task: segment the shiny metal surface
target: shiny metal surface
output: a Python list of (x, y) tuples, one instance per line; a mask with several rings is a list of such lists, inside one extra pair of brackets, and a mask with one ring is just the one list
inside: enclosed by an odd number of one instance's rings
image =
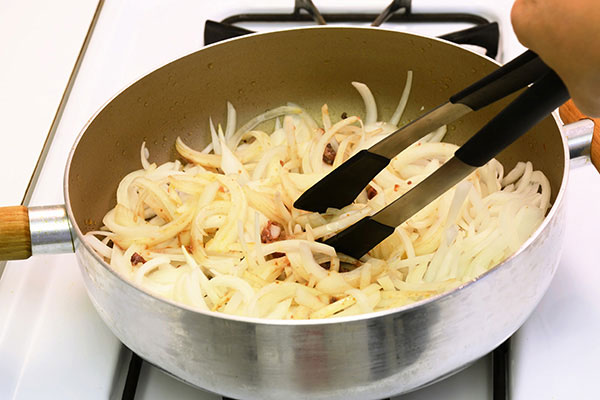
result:
[(398, 226), (407, 220), (423, 208), (423, 206), (430, 203), (461, 181), (478, 168), (466, 164), (456, 157), (452, 157), (445, 163), (424, 180), (410, 190), (399, 198), (372, 216), (371, 219), (383, 224), (393, 227)]
[[(443, 41), (383, 30), (329, 27), (291, 30), (249, 36), (210, 46), (159, 69), (133, 85), (109, 102), (90, 122), (72, 150), (65, 175), (66, 206), (75, 234), (76, 253), (90, 298), (107, 325), (131, 349), (150, 362), (190, 384), (235, 398), (252, 399), (376, 399), (416, 389), (457, 371), (498, 346), (522, 324), (544, 294), (555, 271), (564, 233), (565, 210), (563, 200), (569, 152), (554, 119), (549, 117), (498, 156), (508, 169), (519, 160), (530, 160), (549, 177), (553, 190), (552, 207), (543, 223), (516, 254), (472, 282), (443, 295), (395, 310), (366, 315), (328, 320), (270, 321), (195, 311), (148, 294), (112, 271), (82, 240), (84, 233), (99, 226), (103, 214), (113, 206), (117, 182), (129, 171), (139, 168), (139, 146), (144, 139), (149, 146), (152, 162), (163, 162), (174, 156), (172, 145), (178, 134), (200, 149), (209, 137), (207, 119), (224, 120), (226, 100), (233, 101), (240, 122), (261, 111), (293, 100), (318, 116), (321, 104), (327, 101), (331, 115), (362, 113), (362, 102), (350, 86), (351, 80), (365, 81), (373, 91), (383, 119), (391, 116), (404, 82), (390, 83), (410, 69), (416, 73), (404, 123), (418, 116), (422, 107), (428, 109), (497, 67), (490, 60)], [(460, 145), (507, 103), (503, 101), (461, 118), (448, 126), (447, 140)]]
[(572, 159), (579, 157), (585, 157), (590, 155), (590, 151), (594, 130), (594, 121), (588, 119), (584, 119), (570, 124), (563, 127), (563, 132), (567, 139), (570, 157)]
[(32, 252), (33, 255), (44, 254), (53, 254), (68, 253), (75, 252), (71, 231), (71, 224), (69, 220), (64, 205), (57, 205), (55, 206), (28, 207), (31, 238)]
[(429, 133), (441, 126), (449, 124), (472, 111), (470, 107), (461, 103), (455, 103), (447, 102), (430, 111), (421, 118), (403, 127), (377, 143), (368, 149), (368, 151), (385, 157), (389, 159), (394, 157), (413, 143), (417, 141)]

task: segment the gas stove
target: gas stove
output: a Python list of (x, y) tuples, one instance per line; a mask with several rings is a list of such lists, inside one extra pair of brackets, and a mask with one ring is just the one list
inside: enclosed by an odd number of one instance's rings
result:
[[(64, 202), (61, 184), (67, 155), (77, 135), (90, 117), (117, 92), (150, 71), (172, 60), (197, 50), (215, 37), (205, 37), (207, 32), (227, 37), (252, 31), (265, 31), (325, 22), (340, 25), (369, 25), (378, 18), (386, 29), (395, 29), (432, 36), (442, 36), (467, 29), (499, 32), (494, 50), (494, 40), (461, 42), (476, 47), (502, 63), (523, 52), (511, 29), (509, 16), (512, 0), (501, 0), (493, 2), (421, 0), (404, 1), (316, 0), (317, 11), (309, 0), (283, 1), (266, 0), (248, 1), (223, 0), (219, 2), (184, 0), (176, 2), (153, 0), (144, 2), (107, 0), (93, 3), (95, 14), (88, 12), (89, 32), (80, 31), (83, 49), (59, 106), (47, 141), (42, 137), (44, 150), (25, 198), (28, 205), (60, 204)], [(0, 398), (13, 399), (63, 398), (110, 399), (222, 399), (219, 395), (203, 391), (180, 382), (141, 360), (122, 345), (101, 321), (87, 298), (74, 255), (56, 255), (8, 263), (0, 280)], [(572, 170), (567, 195), (569, 217), (564, 252), (556, 278), (535, 313), (511, 339), (494, 352), (455, 375), (421, 390), (394, 398), (403, 400), (468, 399), (596, 398), (594, 383), (600, 374), (592, 363), (600, 354), (595, 338), (600, 330), (600, 300), (593, 284), (598, 276), (598, 262), (593, 253), (593, 228), (600, 223), (600, 210), (595, 206), (600, 195), (600, 179), (588, 164)], [(383, 12), (386, 8), (394, 12), (389, 15)]]

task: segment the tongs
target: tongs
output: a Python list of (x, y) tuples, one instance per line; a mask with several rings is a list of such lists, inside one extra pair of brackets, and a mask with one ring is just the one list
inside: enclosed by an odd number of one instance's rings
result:
[(368, 149), (360, 151), (327, 175), (301, 195), (294, 204), (294, 208), (322, 212), (330, 208), (341, 208), (351, 203), (375, 176), (388, 165), (391, 159), (430, 132), (471, 112), (476, 111), (529, 85), (521, 94), (455, 152), (454, 156), (428, 177), (396, 200), (370, 217), (366, 217), (325, 241), (338, 251), (358, 259), (394, 232), (395, 228), (477, 169), (485, 164), (563, 103), (569, 99), (568, 91), (559, 77), (533, 52), (528, 50), (507, 64), (451, 97), (448, 101), (391, 134)]

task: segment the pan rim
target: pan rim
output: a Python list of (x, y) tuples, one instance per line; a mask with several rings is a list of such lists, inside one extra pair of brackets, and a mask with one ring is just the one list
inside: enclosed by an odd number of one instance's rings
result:
[(79, 144), (91, 124), (102, 111), (115, 99), (136, 83), (157, 71), (196, 53), (217, 46), (222, 46), (228, 43), (258, 36), (286, 34), (291, 31), (306, 31), (318, 29), (341, 30), (357, 30), (378, 31), (427, 39), (441, 42), (458, 48), (462, 51), (473, 53), (500, 66), (498, 62), (474, 51), (443, 39), (429, 37), (424, 35), (381, 28), (363, 27), (319, 26), (299, 27), (269, 32), (261, 32), (229, 39), (203, 47), (191, 53), (185, 54), (142, 75), (125, 86), (106, 101), (87, 121), (80, 131), (69, 152), (63, 179), (63, 190), (65, 201), (65, 206), (76, 240), (80, 242), (86, 251), (110, 273), (141, 294), (171, 306), (207, 317), (214, 317), (234, 322), (268, 326), (310, 326), (357, 322), (373, 319), (393, 316), (413, 312), (432, 303), (456, 296), (474, 285), (479, 281), (487, 279), (522, 253), (546, 228), (562, 204), (567, 183), (570, 160), (566, 138), (561, 133), (560, 123), (555, 111), (551, 115), (561, 138), (563, 150), (564, 165), (561, 183), (551, 208), (540, 225), (526, 241), (520, 246), (518, 250), (506, 259), (480, 275), (451, 290), (404, 306), (373, 312), (344, 317), (335, 317), (323, 319), (289, 320), (274, 320), (256, 317), (249, 317), (226, 314), (221, 312), (200, 310), (151, 293), (113, 269), (93, 250), (83, 238), (84, 235), (76, 222), (71, 205), (69, 190), (69, 179), (73, 158)]

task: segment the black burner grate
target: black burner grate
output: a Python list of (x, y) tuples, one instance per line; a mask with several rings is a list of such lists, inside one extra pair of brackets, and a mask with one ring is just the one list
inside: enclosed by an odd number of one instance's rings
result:
[[(509, 400), (508, 392), (509, 384), (509, 369), (510, 337), (492, 352), (492, 400)], [(130, 362), (125, 385), (122, 396), (122, 400), (135, 400), (136, 391), (143, 360), (133, 352), (132, 357)], [(229, 397), (222, 397), (222, 400), (237, 400)], [(381, 400), (391, 400), (389, 398)]]
[[(467, 44), (479, 46), (486, 49), (486, 55), (491, 58), (496, 58), (498, 53), (499, 37), (499, 28), (497, 22), (488, 22), (467, 29), (439, 36), (439, 38), (444, 39), (459, 44)], [(205, 25), (204, 36), (205, 45), (216, 43), (220, 41), (253, 33), (253, 31), (237, 26), (211, 20), (207, 20)]]
[(498, 55), (499, 33), (498, 24), (478, 15), (466, 13), (413, 13), (411, 9), (411, 0), (394, 0), (381, 14), (365, 13), (321, 13), (311, 0), (295, 0), (295, 5), (292, 13), (253, 13), (237, 14), (226, 18), (219, 22), (208, 20), (205, 25), (204, 38), (204, 44), (208, 45), (223, 40), (248, 34), (254, 32), (233, 24), (248, 22), (313, 22), (320, 25), (331, 23), (371, 23), (371, 26), (379, 26), (386, 22), (409, 23), (470, 23), (476, 26), (469, 29), (442, 36), (441, 38), (460, 44), (470, 44), (485, 47), (487, 56), (494, 58)]

